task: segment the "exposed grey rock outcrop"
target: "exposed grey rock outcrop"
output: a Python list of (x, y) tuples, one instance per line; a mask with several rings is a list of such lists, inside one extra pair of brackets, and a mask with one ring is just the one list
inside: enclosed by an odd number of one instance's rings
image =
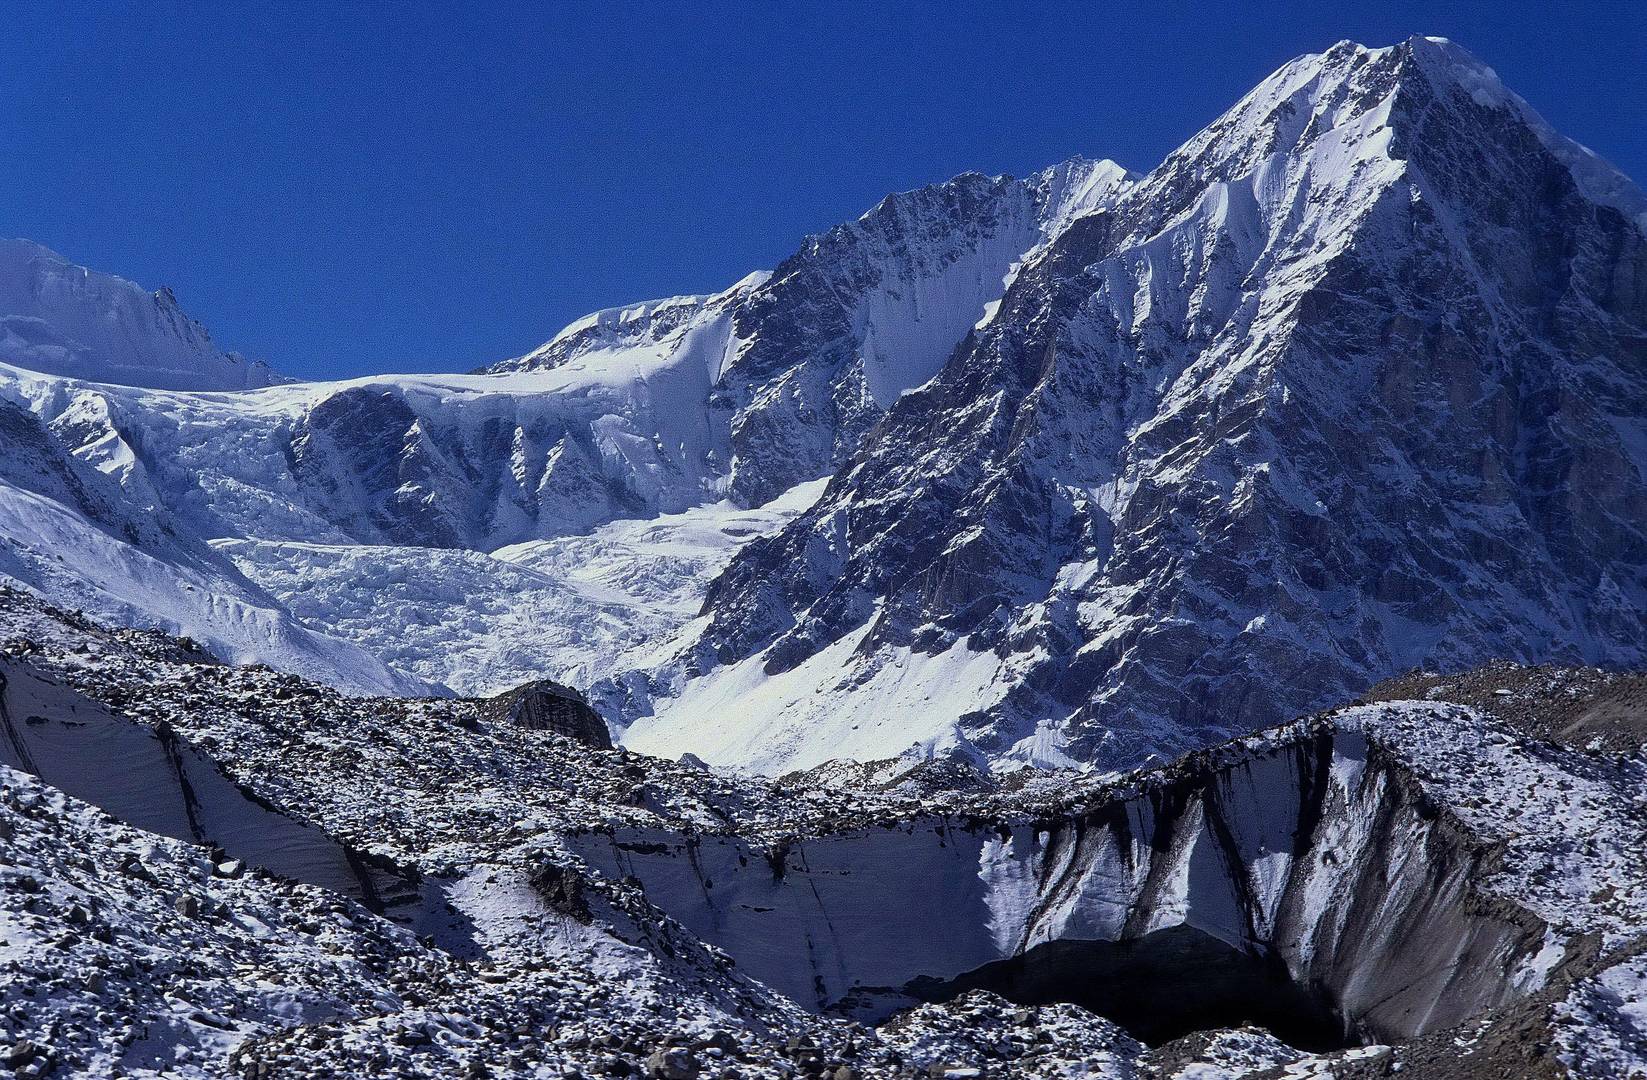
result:
[(508, 722), (529, 730), (552, 732), (597, 748), (609, 750), (613, 746), (607, 724), (576, 689), (548, 680), (538, 680), (492, 698), (492, 710)]

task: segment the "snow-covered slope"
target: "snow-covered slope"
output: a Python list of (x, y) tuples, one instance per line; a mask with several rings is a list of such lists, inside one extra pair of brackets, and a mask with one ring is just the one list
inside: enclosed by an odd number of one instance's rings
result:
[[(261, 659), (354, 689), (424, 689), (419, 673), (468, 690), (492, 689), (546, 672), (587, 681), (613, 674), (618, 658), (664, 640), (690, 618), (734, 545), (780, 523), (851, 448), (882, 405), (930, 375), (1002, 288), (1011, 267), (1082, 212), (1123, 190), (1128, 179), (1113, 163), (1073, 161), (1023, 181), (975, 176), (894, 197), (856, 223), (813, 241), (777, 275), (754, 274), (716, 296), (674, 298), (600, 312), (575, 322), (535, 352), (478, 375), (369, 377), (340, 383), (286, 384), (233, 394), (117, 386), (0, 365), (0, 398), (15, 415), (11, 443), (52, 463), (9, 473), (12, 551), (3, 571), (60, 602), (90, 607), (106, 617), (192, 633), (235, 660)], [(76, 271), (99, 288), (67, 293), (45, 314), (73, 331), (131, 289)], [(848, 416), (817, 405), (803, 385), (863, 400)], [(627, 584), (616, 589), (577, 579), (592, 559)], [(815, 305), (825, 295), (834, 304), (824, 345)], [(494, 559), (487, 553), (542, 541), (549, 545)], [(60, 473), (96, 495), (89, 500), (63, 486)], [(777, 422), (781, 438), (753, 433)], [(582, 553), (569, 564), (555, 545)]]
[[(1419, 39), (1377, 50), (1346, 43), (1289, 64), (1107, 206), (1079, 218), (1020, 268), (1001, 302), (930, 383), (898, 400), (813, 507), (776, 537), (748, 544), (710, 590), (706, 634), (628, 705), (633, 746), (779, 770), (839, 755), (882, 755), (891, 743), (970, 744), (987, 757), (1128, 764), (1349, 698), (1376, 679), (1420, 665), (1467, 666), (1498, 656), (1634, 664), (1647, 653), (1647, 251), (1641, 193), (1601, 161), (1554, 133), (1467, 53), (1442, 40)], [(763, 705), (740, 716), (723, 708), (733, 698)]]
[(168, 288), (149, 294), (131, 282), (76, 266), (44, 247), (25, 240), (0, 240), (0, 361), (33, 370), (93, 381), (172, 389), (230, 390), (264, 386), (283, 380), (267, 366), (217, 349), (203, 327), (183, 313)]

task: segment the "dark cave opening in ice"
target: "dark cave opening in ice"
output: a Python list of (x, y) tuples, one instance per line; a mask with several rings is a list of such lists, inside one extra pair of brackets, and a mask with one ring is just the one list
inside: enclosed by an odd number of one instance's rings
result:
[(921, 979), (906, 988), (910, 995), (938, 1003), (972, 990), (987, 990), (1021, 1005), (1074, 1004), (1112, 1020), (1142, 1041), (1155, 1046), (1194, 1032), (1252, 1024), (1264, 1027), (1289, 1044), (1308, 1050), (1340, 1049), (1358, 1044), (1327, 994), (1295, 982), (1280, 958), (1244, 952), (1191, 927), (1177, 926), (1125, 941), (1055, 940), (948, 980)]

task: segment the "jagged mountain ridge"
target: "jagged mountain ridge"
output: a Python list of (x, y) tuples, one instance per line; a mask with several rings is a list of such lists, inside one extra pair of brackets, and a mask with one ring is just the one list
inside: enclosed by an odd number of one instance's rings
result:
[[(7, 572), (61, 602), (87, 606), (112, 619), (192, 632), (234, 659), (263, 659), (358, 690), (424, 692), (432, 681), (490, 690), (546, 673), (530, 663), (562, 663), (546, 674), (586, 682), (608, 673), (614, 650), (684, 622), (727, 548), (750, 535), (733, 504), (723, 533), (690, 526), (668, 532), (704, 540), (646, 555), (706, 568), (700, 580), (629, 584), (656, 575), (649, 565), (614, 585), (567, 582), (558, 554), (534, 549), (500, 562), (478, 553), (586, 534), (606, 525), (695, 512), (728, 496), (754, 506), (826, 474), (895, 395), (929, 376), (1000, 291), (1012, 266), (1083, 211), (1122, 190), (1130, 179), (1113, 163), (1075, 160), (1023, 180), (971, 176), (889, 198), (859, 221), (812, 240), (774, 275), (755, 274), (716, 296), (676, 298), (597, 313), (573, 324), (536, 352), (477, 376), (373, 377), (332, 384), (292, 384), (236, 395), (159, 393), (0, 368), (0, 390), (43, 445), (89, 488), (113, 490), (109, 516), (55, 496), (44, 472), (12, 478), (21, 491), (51, 498), (50, 516), (87, 520), (55, 528), (52, 546), (19, 524)], [(461, 638), (382, 654), (417, 671), (384, 672), (355, 647), (368, 642), (349, 615), (354, 596), (402, 583), (411, 577), (411, 627), (433, 626)], [(494, 632), (499, 609), (518, 607), (543, 616), (525, 643)], [(337, 641), (335, 670), (294, 654), (290, 639), (310, 632)], [(100, 572), (81, 582), (56, 556), (76, 549)], [(153, 522), (164, 537), (131, 532), (132, 521)], [(42, 513), (19, 496), (19, 520)]]
[[(773, 537), (748, 544), (711, 588), (703, 639), (647, 688), (630, 679), (613, 700), (644, 717), (628, 736), (633, 745), (779, 769), (845, 753), (879, 757), (901, 736), (984, 755), (1126, 764), (1346, 699), (1381, 676), (1421, 665), (1466, 666), (1498, 656), (1631, 664), (1643, 660), (1647, 501), (1647, 266), (1642, 193), (1586, 151), (1556, 135), (1477, 61), (1446, 41), (1416, 39), (1373, 51), (1348, 42), (1288, 65), (1109, 206), (1078, 219), (1018, 274), (993, 317), (976, 330), (933, 382), (899, 400), (814, 507)], [(763, 693), (758, 722), (713, 720), (734, 696)]]
[(902, 393), (931, 379), (967, 331), (985, 315), (1015, 268), (1077, 217), (1113, 199), (1136, 178), (1112, 162), (1073, 159), (1022, 180), (969, 173), (937, 185), (889, 196), (859, 219), (812, 238), (772, 272), (752, 275), (724, 294), (650, 301), (587, 315), (532, 353), (486, 370), (501, 373), (559, 368), (575, 359), (650, 343), (678, 343), (707, 315), (731, 320), (726, 344), (709, 357), (710, 404), (727, 428), (726, 488), (745, 506), (761, 505), (799, 484), (826, 476), (850, 454), (865, 431)]

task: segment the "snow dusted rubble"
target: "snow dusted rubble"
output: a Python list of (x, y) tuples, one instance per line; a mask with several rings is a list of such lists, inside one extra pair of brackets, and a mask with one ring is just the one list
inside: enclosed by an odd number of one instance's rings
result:
[[(217, 771), (244, 805), (314, 830), (409, 888), (355, 899), (272, 876), (232, 849), (256, 843), (228, 794), (201, 788), (195, 816), (153, 823), (223, 852), (139, 832), (8, 767), (0, 816), (19, 841), (0, 843), (0, 957), (11, 963), (0, 1041), (47, 1049), (63, 1075), (150, 1075), (338, 1076), (627, 1075), (910, 1077), (916, 1075), (1175, 1077), (1294, 1075), (1496, 1075), (1626, 1076), (1642, 1066), (1640, 950), (1647, 945), (1647, 760), (1640, 743), (1596, 749), (1553, 742), (1442, 695), (1345, 709), (1240, 739), (1169, 765), (1124, 774), (986, 773), (931, 761), (902, 776), (895, 766), (848, 766), (771, 782), (610, 750), (519, 724), (509, 701), (356, 699), (264, 668), (231, 668), (164, 634), (112, 631), (9, 591), (0, 604), (5, 759), (81, 734), (87, 761), (97, 758), (94, 705)], [(1308, 991), (1355, 1035), (1385, 1046), (1300, 1049), (1240, 1024), (1226, 1000), (1152, 1047), (1121, 1025), (1159, 1032), (1166, 1005), (1148, 987), (1181, 978), (1186, 956), (1203, 987), (1228, 979), (1252, 998)], [(1621, 676), (1508, 668), (1464, 685), (1532, 715), (1614, 701)], [(1132, 974), (1114, 988), (1157, 1011), (1144, 1018), (1104, 999), (1102, 971)], [(1057, 949), (1076, 950), (1078, 985), (1057, 976)], [(142, 761), (158, 806), (167, 803), (165, 769)], [(120, 989), (105, 1000), (80, 987), (93, 971)], [(869, 1027), (819, 1006), (839, 996)], [(133, 1052), (107, 1033), (146, 1030)], [(131, 850), (155, 880), (119, 868)], [(99, 919), (132, 931), (98, 942)], [(178, 990), (153, 973), (190, 972)]]
[(1534, 667), (1500, 661), (1466, 673), (1446, 675), (1419, 670), (1376, 685), (1363, 696), (1363, 700), (1446, 700), (1488, 712), (1528, 735), (1583, 749), (1628, 752), (1647, 742), (1647, 677), (1633, 673), (1591, 668)]
[(1074, 1076), (1126, 1080), (1140, 1075), (1137, 1063), (1147, 1049), (1111, 1022), (1068, 1004), (1021, 1008), (987, 993), (973, 992), (941, 1005), (922, 1005), (883, 1025), (881, 1036), (918, 1065), (960, 1072), (979, 1061), (1011, 1061), (1011, 1075), (1037, 1080)]
[(221, 1077), (229, 1050), (252, 1034), (281, 1027), (391, 1011), (455, 966), (450, 958), (421, 948), (411, 934), (324, 890), (269, 878), (257, 869), (231, 876), (214, 869), (204, 849), (141, 832), (12, 769), (0, 767), (0, 1056), (19, 1075)]
[[(675, 1021), (684, 1031), (714, 1015), (714, 1002), (683, 997), (683, 978), (652, 986), (642, 951), (563, 927), (537, 954), (472, 964), (418, 941), (410, 932), (319, 889), (268, 878), (255, 868), (231, 879), (212, 867), (205, 850), (139, 832), (8, 769), (0, 769), (0, 826), (7, 834), (0, 856), (0, 961), (6, 970), (0, 1056), (21, 1075), (214, 1077), (227, 1076), (400, 1076), (563, 1075), (580, 1064), (592, 1072), (607, 1056), (592, 1046), (586, 1025), (628, 1047), (636, 1034), (649, 1046)], [(782, 1005), (767, 1004), (766, 1016), (781, 1019)]]
[[(268, 670), (226, 668), (159, 635), (108, 632), (10, 592), (6, 595), (7, 751), (15, 754), (20, 726), (32, 748), (34, 722), (16, 714), (16, 687), (26, 678), (57, 686), (63, 695), (54, 703), (37, 694), (26, 700), (70, 728), (86, 715), (72, 706), (88, 697), (155, 731), (169, 730), (178, 753), (210, 755), (243, 790), (248, 806), (267, 807), (336, 838), (358, 857), (423, 882), (432, 895), (410, 911), (381, 895), (367, 898), (427, 936), (423, 940), (352, 905), (353, 916), (409, 945), (420, 981), (369, 1009), (274, 1016), (222, 1040), (205, 1075), (222, 1075), (222, 1055), (250, 1033), (259, 1036), (237, 1049), (234, 1060), (245, 1075), (377, 1075), (390, 1058), (407, 1058), (408, 1075), (459, 1076), (464, 1068), (508, 1068), (557, 1076), (572, 1063), (634, 1058), (633, 1050), (720, 1020), (723, 1027), (803, 1027), (800, 1010), (723, 971), (724, 958), (692, 940), (621, 885), (556, 887), (546, 859), (554, 841), (529, 814), (580, 813), (561, 799), (585, 772), (584, 797), (623, 806), (636, 781), (621, 771), (622, 752), (610, 752), (611, 765), (587, 770), (588, 746), (522, 727), (499, 702), (449, 703), (457, 712), (438, 716), (442, 703), (352, 699)], [(180, 826), (211, 842), (242, 824), (205, 813)], [(147, 778), (156, 804), (167, 802), (164, 774)], [(203, 875), (212, 871), (204, 848), (191, 855)]]
[[(1154, 1075), (1182, 1080), (1238, 1080), (1243, 1077), (1267, 1076), (1278, 1067), (1299, 1063), (1304, 1071), (1324, 1064), (1323, 1059), (1300, 1051), (1281, 1042), (1262, 1029), (1240, 1028), (1190, 1035), (1148, 1055), (1144, 1059)], [(1343, 1058), (1330, 1059), (1334, 1065), (1341, 1065)]]
[(1566, 998), (1555, 1007), (1554, 1018), (1556, 1056), (1579, 1075), (1629, 1077), (1639, 1076), (1647, 1060), (1647, 955), (1640, 954), (1608, 968), (1593, 977), (1577, 981)]

